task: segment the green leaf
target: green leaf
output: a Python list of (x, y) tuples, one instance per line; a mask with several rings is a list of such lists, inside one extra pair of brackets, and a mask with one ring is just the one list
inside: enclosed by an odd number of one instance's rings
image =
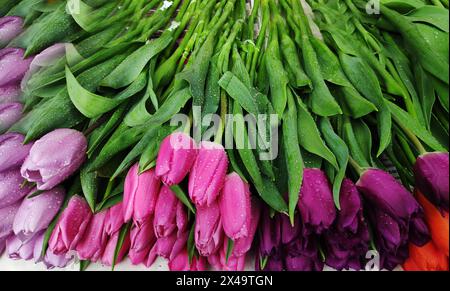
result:
[(80, 176), (82, 188), (84, 196), (90, 207), (93, 213), (94, 211), (95, 213), (95, 207), (97, 200), (98, 188), (97, 177), (97, 173), (95, 172), (88, 172), (86, 168), (84, 166), (80, 172)]
[(172, 132), (172, 129), (165, 127), (164, 127), (159, 130), (157, 137), (144, 149), (139, 162), (140, 169), (139, 172), (141, 173), (146, 171), (154, 167), (154, 165), (156, 162), (157, 155), (159, 151), (160, 145), (165, 138)]
[(232, 254), (234, 246), (234, 241), (230, 238), (228, 238), (227, 244), (226, 261), (227, 265), (229, 260), (229, 259)]
[(181, 188), (180, 186), (176, 185), (174, 186), (172, 186), (171, 189), (179, 200), (194, 214), (196, 213), (196, 211), (194, 207), (190, 201), (188, 197), (185, 193)]
[(188, 239), (187, 244), (188, 256), (189, 260), (189, 264), (193, 264), (192, 263), (195, 253), (196, 248), (195, 245), (195, 223), (194, 223), (191, 228)]
[(120, 231), (118, 240), (114, 253), (113, 261), (112, 265), (112, 269), (114, 272), (114, 269), (118, 260), (118, 257), (126, 239), (130, 232), (131, 228), (131, 223), (130, 223), (123, 225)]
[(89, 266), (90, 266), (91, 262), (89, 261), (88, 261), (82, 260), (84, 261), (80, 261), (80, 270), (81, 272), (86, 271)]
[(406, 16), (415, 22), (419, 22), (431, 24), (444, 31), (449, 33), (449, 12), (447, 9), (440, 7), (429, 5), (425, 5), (411, 12)]
[(255, 116), (259, 114), (259, 109), (256, 101), (251, 93), (251, 91), (246, 87), (244, 83), (239, 80), (232, 72), (226, 72), (219, 81), (219, 85), (243, 108), (248, 112), (255, 115)]

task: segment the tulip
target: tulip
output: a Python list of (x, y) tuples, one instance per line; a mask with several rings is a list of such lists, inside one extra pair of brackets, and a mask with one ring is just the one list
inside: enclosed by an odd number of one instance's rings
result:
[(443, 253), (448, 257), (449, 255), (449, 214), (447, 213), (442, 214), (432, 203), (428, 201), (426, 197), (418, 191), (416, 191), (416, 195), (419, 202), (424, 209), (425, 215), (426, 220), (431, 233), (432, 240), (436, 247)]
[(240, 178), (239, 174), (233, 173), (228, 175), (225, 182), (220, 199), (220, 209), (224, 231), (227, 236), (233, 240), (235, 240), (249, 236), (251, 220), (251, 199), (250, 186)]
[(184, 133), (174, 133), (163, 140), (161, 144), (156, 166), (156, 174), (166, 185), (170, 186), (178, 184), (182, 182), (189, 172), (197, 156), (197, 151), (195, 143), (193, 139)]
[(152, 266), (155, 256), (160, 256), (166, 259), (170, 260), (177, 256), (186, 246), (189, 234), (190, 233), (186, 232), (179, 236), (175, 233), (167, 237), (163, 237), (158, 239), (155, 245), (152, 250), (148, 260), (147, 267)]
[(97, 262), (102, 256), (108, 242), (108, 238), (104, 230), (106, 218), (106, 211), (102, 212), (94, 215), (91, 220), (85, 232), (83, 237), (77, 245), (76, 250), (78, 255), (81, 260), (88, 260), (92, 262)]
[(59, 211), (65, 196), (65, 192), (63, 188), (58, 187), (32, 198), (29, 197), (24, 200), (15, 217), (13, 227), (14, 232), (17, 237), (22, 240), (27, 240), (34, 236), (38, 233), (48, 228), (50, 224)]
[(2, 256), (5, 250), (6, 246), (6, 244), (8, 237), (4, 237), (6, 238), (0, 238), (0, 256)]
[(37, 237), (40, 235), (33, 237), (28, 240), (24, 241), (19, 238), (20, 237), (14, 236), (10, 237), (7, 241), (6, 247), (7, 253), (9, 257), (10, 258), (14, 260), (25, 260), (27, 261), (32, 259), (36, 242)]
[(36, 182), (38, 190), (48, 190), (53, 188), (65, 180), (75, 172), (81, 166), (85, 159), (87, 147), (87, 141), (82, 133), (71, 129), (58, 129), (49, 133), (36, 142), (33, 146), (21, 169), (22, 176), (31, 182)]
[(13, 226), (14, 218), (20, 206), (20, 202), (17, 203), (12, 205), (4, 208), (0, 208), (0, 241), (7, 238), (12, 234), (13, 234)]
[(219, 253), (219, 258), (221, 267), (220, 271), (244, 271), (245, 269), (246, 262), (246, 258), (245, 254), (241, 256), (235, 256), (233, 253), (229, 255), (228, 259), (227, 256), (228, 243), (226, 242), (225, 242), (220, 252)]
[(414, 171), (416, 183), (416, 187), (436, 206), (442, 211), (449, 212), (449, 153), (428, 153), (418, 158), (414, 167)]
[(23, 105), (20, 103), (14, 102), (16, 103), (8, 103), (0, 104), (0, 133), (1, 133), (7, 130), (18, 121), (22, 118)]
[(20, 201), (28, 194), (32, 191), (32, 187), (27, 185), (25, 186), (20, 186), (23, 182), (23, 178), (22, 178), (18, 169), (13, 169), (15, 170), (11, 170), (0, 172), (0, 209), (5, 207), (16, 203)]
[(69, 202), (67, 208), (63, 211), (53, 232), (49, 241), (49, 248), (54, 254), (59, 255), (66, 254), (68, 251), (75, 250), (79, 241), (81, 240), (92, 217), (92, 213), (88, 204), (84, 199), (78, 196), (74, 196)]
[(151, 250), (156, 242), (156, 238), (153, 229), (153, 219), (149, 218), (140, 225), (134, 225), (132, 229), (130, 234), (131, 244), (129, 253), (129, 257), (133, 265), (138, 265), (145, 262)]
[(18, 85), (6, 85), (2, 87), (0, 85), (0, 104), (11, 103), (18, 102), (20, 101), (21, 91)]
[(177, 227), (176, 223), (177, 213), (178, 204), (181, 203), (169, 187), (164, 185), (161, 189), (159, 195), (155, 208), (154, 227), (155, 234), (157, 238), (160, 238), (169, 236), (175, 231)]
[(249, 233), (247, 237), (238, 239), (234, 242), (233, 252), (234, 256), (238, 257), (242, 256), (247, 253), (251, 249), (258, 226), (260, 218), (261, 212), (260, 206), (258, 200), (252, 199), (251, 215), (251, 219), (250, 224)]
[(321, 234), (326, 230), (330, 228), (334, 221), (336, 216), (336, 209), (333, 200), (333, 196), (331, 186), (325, 173), (319, 169), (305, 169), (298, 205), (303, 222), (307, 230), (314, 232), (317, 234)]
[(43, 232), (36, 240), (35, 246), (33, 252), (33, 256), (36, 263), (43, 262), (47, 269), (61, 268), (65, 268), (74, 258), (74, 256), (68, 256), (67, 254), (61, 255), (55, 255), (52, 251), (48, 249), (44, 256), (42, 252), (43, 250), (43, 246), (45, 235)]
[(262, 257), (268, 257), (273, 255), (279, 252), (281, 245), (282, 240), (281, 233), (282, 222), (279, 215), (276, 215), (272, 220), (270, 217), (269, 211), (266, 209), (264, 209), (259, 231), (259, 252)]
[(32, 58), (23, 59), (24, 55), (24, 50), (19, 48), (6, 48), (0, 50), (0, 68), (2, 68), (0, 71), (0, 87), (3, 87), (7, 85), (18, 85), (27, 71), (32, 60)]
[(8, 133), (0, 136), (0, 172), (12, 169), (13, 168), (20, 167), (29, 153), (31, 148), (32, 144), (23, 145), (24, 140), (24, 136), (20, 134), (16, 133)]
[(210, 206), (214, 204), (217, 199), (224, 184), (228, 168), (228, 160), (226, 152), (222, 145), (209, 142), (202, 142), (195, 162), (191, 170), (188, 188), (190, 197), (195, 204), (200, 207)]
[(281, 254), (282, 253), (277, 252), (267, 257), (261, 257), (259, 254), (255, 262), (255, 267), (256, 271), (264, 271), (279, 272), (284, 270), (283, 260)]
[(102, 264), (106, 265), (107, 266), (111, 266), (115, 263), (120, 263), (123, 259), (129, 250), (131, 245), (130, 236), (128, 235), (126, 236), (121, 248), (118, 254), (116, 262), (114, 262), (114, 259), (115, 253), (119, 239), (120, 232), (116, 232), (113, 236), (111, 236), (107, 244), (101, 260)]
[(338, 270), (348, 269), (359, 270), (363, 268), (365, 257), (369, 249), (369, 244), (370, 238), (368, 226), (364, 218), (361, 198), (355, 184), (350, 179), (345, 179), (342, 184), (340, 195), (340, 199), (341, 211), (339, 212), (335, 223), (330, 230), (325, 233), (326, 264), (331, 267)]
[(409, 250), (410, 257), (406, 261), (403, 265), (404, 271), (449, 271), (449, 264), (448, 257), (444, 254), (440, 252), (433, 242), (431, 242), (422, 247), (418, 247), (411, 244)]
[(221, 219), (220, 214), (220, 209), (217, 201), (210, 206), (208, 207), (198, 207), (197, 211), (195, 229), (195, 240), (196, 246), (202, 256), (208, 256), (215, 253), (219, 248), (221, 244), (223, 237), (223, 231)]
[(160, 182), (156, 176), (154, 170), (149, 170), (139, 175), (139, 165), (135, 164), (129, 171), (126, 177), (124, 188), (124, 218), (125, 222), (129, 222), (133, 217), (134, 223), (141, 224), (154, 214), (156, 202), (160, 188)]
[(108, 236), (112, 236), (118, 232), (119, 232), (124, 223), (123, 206), (122, 202), (112, 207), (107, 211), (105, 225), (105, 231)]
[(168, 265), (170, 271), (205, 271), (206, 269), (206, 265), (205, 258), (203, 257), (193, 257), (192, 262), (193, 263), (189, 264), (189, 257), (188, 253), (186, 249), (183, 249), (180, 253), (171, 260), (170, 260)]
[(12, 40), (22, 32), (23, 22), (22, 18), (15, 16), (8, 16), (0, 18), (0, 47), (4, 47), (5, 46)]

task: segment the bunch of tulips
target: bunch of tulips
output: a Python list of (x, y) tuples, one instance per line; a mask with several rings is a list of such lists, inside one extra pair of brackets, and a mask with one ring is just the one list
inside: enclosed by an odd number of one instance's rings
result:
[[(199, 1), (117, 0), (48, 1), (40, 0), (0, 0), (0, 255), (43, 263), (48, 268), (63, 268), (81, 260), (81, 270), (96, 262), (113, 268), (127, 258), (134, 265), (152, 266), (158, 257), (165, 259), (173, 271), (201, 271), (206, 270), (241, 271), (254, 268), (259, 271), (321, 271), (327, 266), (337, 270), (402, 269), (409, 271), (449, 270), (449, 113), (448, 0), (380, 1), (379, 7), (369, 7), (368, 1), (334, 0), (203, 0)], [(245, 116), (266, 116), (264, 132), (248, 123), (227, 120), (227, 116)], [(270, 141), (277, 154), (263, 160), (268, 132), (279, 133)], [(210, 129), (205, 119), (217, 114), (219, 126)], [(182, 113), (189, 121), (177, 128), (174, 121)]]

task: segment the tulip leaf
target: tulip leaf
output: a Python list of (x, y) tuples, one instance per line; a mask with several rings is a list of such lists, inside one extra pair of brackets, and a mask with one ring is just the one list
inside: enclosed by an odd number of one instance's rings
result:
[(177, 198), (194, 214), (196, 213), (196, 211), (185, 192), (182, 190), (180, 186), (176, 185), (175, 185), (171, 187), (171, 189), (174, 193)]
[(229, 96), (233, 98), (243, 108), (248, 112), (255, 115), (255, 116), (259, 114), (259, 109), (256, 101), (252, 95), (250, 90), (246, 87), (244, 83), (239, 80), (232, 72), (226, 72), (219, 81), (219, 85), (227, 92)]
[(112, 265), (112, 270), (113, 272), (117, 263), (120, 252), (128, 235), (129, 235), (131, 228), (131, 223), (128, 223), (123, 226), (122, 227), (120, 231), (118, 241), (115, 249), (114, 254)]
[(226, 264), (228, 264), (229, 259), (233, 252), (234, 246), (234, 241), (230, 238), (229, 237), (227, 243), (226, 260)]
[(95, 213), (99, 213), (108, 209), (116, 205), (117, 205), (123, 201), (123, 195), (121, 194), (117, 195), (115, 195), (103, 201), (98, 205), (97, 205)]
[(86, 271), (89, 266), (90, 266), (91, 262), (86, 260), (82, 260), (81, 262), (80, 260), (80, 270), (81, 272)]
[(80, 172), (80, 176), (82, 188), (84, 196), (90, 207), (93, 213), (94, 211), (95, 213), (95, 207), (97, 200), (98, 189), (97, 178), (97, 173), (95, 172), (88, 172), (85, 166)]
[(189, 262), (189, 264), (192, 264), (195, 253), (196, 248), (195, 245), (195, 223), (194, 223), (191, 228), (188, 239), (187, 243), (187, 247)]

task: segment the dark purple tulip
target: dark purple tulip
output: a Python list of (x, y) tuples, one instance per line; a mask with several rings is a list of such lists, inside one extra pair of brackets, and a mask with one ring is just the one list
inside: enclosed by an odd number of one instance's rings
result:
[(85, 159), (87, 147), (87, 141), (82, 133), (71, 129), (58, 129), (49, 133), (36, 142), (31, 149), (30, 153), (22, 166), (21, 170), (22, 176), (31, 182), (36, 182), (38, 190), (48, 190), (53, 188), (62, 182), (75, 172), (81, 166)]
[(21, 166), (25, 159), (28, 155), (31, 148), (32, 144), (23, 145), (24, 137), (23, 135), (16, 133), (8, 133), (0, 136), (0, 172)]
[(363, 208), (361, 198), (356, 186), (351, 180), (345, 179), (342, 185), (340, 193), (340, 198), (341, 210), (338, 214), (336, 221), (332, 228), (324, 234), (324, 238), (326, 253), (326, 264), (334, 269), (341, 270), (345, 269), (360, 270), (363, 268), (363, 264), (366, 255), (369, 250), (369, 244), (370, 238), (368, 226), (363, 215)]
[(374, 227), (375, 240), (381, 256), (382, 268), (393, 269), (399, 264), (403, 264), (408, 256), (408, 244), (411, 243), (418, 246), (422, 246), (430, 241), (430, 234), (424, 219), (423, 210), (411, 193), (407, 190), (389, 174), (381, 170), (375, 169), (370, 169), (363, 173), (357, 185), (358, 189), (368, 203), (367, 209)]
[(0, 133), (4, 132), (7, 130), (18, 121), (22, 118), (23, 105), (20, 103), (14, 102), (16, 103), (8, 103), (0, 104)]
[(28, 71), (32, 58), (23, 59), (24, 55), (24, 50), (19, 48), (6, 48), (0, 50), (0, 87), (3, 87), (7, 85), (19, 85), (26, 72)]
[(19, 86), (15, 85), (5, 85), (7, 86), (0, 87), (0, 104), (19, 102), (21, 94), (21, 90)]
[(0, 241), (7, 238), (11, 235), (13, 234), (13, 226), (14, 218), (20, 206), (20, 203), (16, 203), (16, 204), (3, 208), (0, 209)]
[(15, 16), (7, 16), (5, 17), (1, 17), (0, 20), (0, 47), (4, 47), (5, 46), (12, 40), (22, 32), (23, 22), (22, 18)]
[(298, 204), (303, 223), (306, 226), (307, 230), (320, 234), (324, 231), (330, 228), (336, 217), (336, 209), (334, 204), (331, 186), (325, 173), (319, 169), (305, 169), (304, 174), (303, 183), (300, 192), (300, 196)]
[(28, 186), (21, 187), (21, 185), (24, 181), (18, 169), (14, 169), (12, 170), (8, 170), (0, 173), (0, 209), (5, 207), (16, 203), (20, 201), (28, 194), (32, 191), (32, 187)]
[[(284, 270), (283, 258), (280, 250), (265, 258), (260, 256), (260, 254), (258, 255), (255, 263), (255, 267), (256, 271), (278, 272), (280, 272)], [(265, 259), (264, 263), (261, 261)]]
[(414, 167), (414, 171), (416, 183), (416, 187), (437, 207), (442, 211), (449, 212), (449, 153), (428, 153), (418, 158)]
[(270, 216), (269, 212), (266, 208), (263, 212), (260, 223), (259, 236), (259, 251), (262, 257), (267, 257), (276, 253), (279, 249), (282, 241), (281, 232), (282, 222), (280, 218), (280, 215), (276, 215), (273, 219)]

